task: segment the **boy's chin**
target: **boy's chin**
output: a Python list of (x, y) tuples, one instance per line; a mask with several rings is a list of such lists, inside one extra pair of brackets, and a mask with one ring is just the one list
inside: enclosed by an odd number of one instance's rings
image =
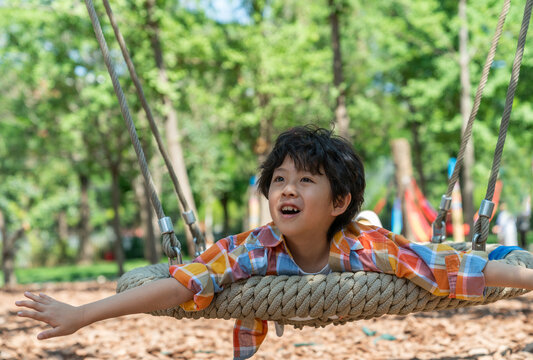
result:
[(277, 227), (286, 240), (288, 239), (292, 239), (300, 236), (303, 235), (302, 232), (297, 229), (296, 229), (293, 227), (285, 225), (285, 226), (282, 225)]
[(294, 234), (294, 230), (289, 226), (288, 226), (285, 224), (276, 223), (276, 225), (279, 230), (284, 237), (293, 236)]

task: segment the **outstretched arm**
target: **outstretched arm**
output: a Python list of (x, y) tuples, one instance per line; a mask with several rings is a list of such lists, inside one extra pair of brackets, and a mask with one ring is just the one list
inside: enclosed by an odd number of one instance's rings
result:
[(31, 300), (22, 300), (15, 303), (18, 307), (24, 307), (33, 310), (22, 310), (18, 312), (18, 316), (31, 318), (46, 323), (53, 327), (38, 334), (37, 339), (45, 339), (72, 334), (81, 328), (97, 321), (130, 314), (141, 313), (170, 308), (181, 304), (193, 298), (193, 293), (173, 278), (168, 278), (147, 283), (143, 285), (95, 302), (76, 307), (56, 300), (44, 294), (35, 295), (27, 291), (24, 295)]
[(484, 273), (486, 286), (503, 287), (512, 287), (533, 290), (533, 269), (526, 268), (497, 261), (488, 261), (488, 262), (483, 271)]

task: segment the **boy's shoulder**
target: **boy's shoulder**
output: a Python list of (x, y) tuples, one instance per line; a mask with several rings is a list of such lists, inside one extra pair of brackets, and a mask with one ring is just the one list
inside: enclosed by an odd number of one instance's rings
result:
[(230, 236), (228, 238), (235, 248), (242, 245), (250, 246), (273, 247), (279, 245), (282, 241), (281, 234), (277, 228), (272, 222), (268, 224), (264, 225), (248, 231)]
[(333, 239), (336, 243), (340, 243), (344, 241), (349, 243), (351, 248), (353, 248), (355, 243), (359, 242), (361, 240), (375, 240), (386, 241), (386, 239), (390, 239), (393, 234), (388, 230), (378, 226), (364, 222), (354, 220), (343, 227), (342, 230), (335, 234)]
[(358, 237), (364, 234), (369, 233), (376, 232), (383, 233), (387, 233), (390, 231), (385, 229), (380, 226), (370, 223), (366, 221), (356, 220), (352, 220), (349, 224), (345, 225), (342, 229), (343, 234), (349, 234), (352, 236)]

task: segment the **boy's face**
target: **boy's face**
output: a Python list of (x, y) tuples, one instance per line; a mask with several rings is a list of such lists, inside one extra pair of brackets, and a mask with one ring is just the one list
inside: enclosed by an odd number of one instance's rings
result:
[(269, 208), (273, 221), (287, 240), (301, 238), (310, 240), (317, 236), (326, 238), (328, 229), (334, 220), (343, 210), (339, 212), (339, 208), (334, 207), (329, 180), (325, 174), (313, 174), (307, 171), (297, 169), (292, 159), (288, 155), (282, 164), (274, 170), (269, 190)]

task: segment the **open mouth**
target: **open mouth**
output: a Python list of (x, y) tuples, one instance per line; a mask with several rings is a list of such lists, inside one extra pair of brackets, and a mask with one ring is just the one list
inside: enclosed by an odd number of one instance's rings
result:
[(300, 210), (294, 207), (290, 206), (285, 206), (281, 208), (281, 213), (285, 215), (292, 215), (297, 214), (301, 211)]

